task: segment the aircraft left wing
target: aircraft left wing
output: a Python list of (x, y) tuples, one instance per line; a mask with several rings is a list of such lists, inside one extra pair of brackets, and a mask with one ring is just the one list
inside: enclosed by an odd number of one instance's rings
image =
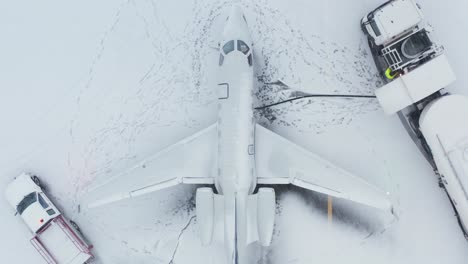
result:
[(95, 198), (86, 198), (94, 201), (87, 205), (92, 208), (154, 192), (163, 189), (183, 183), (188, 184), (214, 184), (214, 175), (217, 163), (217, 123), (207, 128), (172, 145), (139, 163), (108, 181), (89, 191), (90, 196)]
[(257, 124), (255, 131), (255, 154), (257, 178), (258, 184), (292, 184), (307, 189), (332, 196), (349, 200), (384, 210), (392, 210), (392, 206), (386, 194), (374, 186), (349, 172), (335, 165), (316, 154), (309, 151), (295, 144), (267, 129)]

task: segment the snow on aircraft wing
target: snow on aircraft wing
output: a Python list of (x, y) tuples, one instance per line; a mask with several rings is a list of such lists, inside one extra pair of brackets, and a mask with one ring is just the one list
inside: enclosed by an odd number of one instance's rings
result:
[(174, 186), (181, 183), (192, 184), (213, 184), (215, 171), (217, 162), (217, 123), (166, 148), (142, 161), (135, 166), (129, 169), (97, 187), (89, 191), (91, 198), (87, 200), (94, 200), (87, 206), (92, 208), (154, 192), (163, 189)]
[(374, 186), (349, 172), (337, 166), (315, 154), (293, 143), (258, 124), (257, 123), (255, 133), (255, 154), (257, 178), (258, 184), (292, 184), (307, 189), (336, 197), (345, 199), (377, 208), (385, 210), (391, 210), (392, 206), (386, 194)]

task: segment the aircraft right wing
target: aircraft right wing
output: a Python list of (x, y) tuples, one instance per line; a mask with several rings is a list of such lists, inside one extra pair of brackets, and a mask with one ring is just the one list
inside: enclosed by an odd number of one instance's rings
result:
[(307, 189), (336, 197), (345, 199), (377, 208), (385, 210), (392, 210), (392, 206), (386, 194), (374, 186), (368, 183), (360, 178), (313, 153), (295, 144), (267, 129), (257, 124), (255, 131), (255, 154), (257, 178), (258, 184), (292, 184)]

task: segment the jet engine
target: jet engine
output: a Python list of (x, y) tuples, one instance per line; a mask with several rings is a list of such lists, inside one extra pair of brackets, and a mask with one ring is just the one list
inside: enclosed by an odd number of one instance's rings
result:
[(212, 240), (214, 227), (214, 194), (212, 188), (206, 187), (198, 188), (196, 194), (196, 205), (197, 223), (199, 227), (202, 245), (206, 246), (210, 244)]
[(272, 239), (274, 226), (275, 215), (276, 205), (275, 196), (275, 192), (273, 188), (260, 188), (257, 194), (257, 224), (258, 238), (261, 245), (265, 247), (270, 245)]

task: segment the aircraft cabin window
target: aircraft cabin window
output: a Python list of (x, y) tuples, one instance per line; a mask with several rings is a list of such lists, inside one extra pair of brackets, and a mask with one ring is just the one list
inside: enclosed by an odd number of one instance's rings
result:
[(224, 43), (223, 50), (226, 55), (234, 50), (234, 40), (232, 40), (230, 41), (225, 44)]
[(254, 155), (255, 154), (255, 150), (254, 145), (248, 145), (248, 154), (250, 155)]
[(224, 57), (220, 52), (219, 62), (219, 66), (222, 66), (224, 61)]
[(219, 88), (218, 95), (218, 99), (228, 99), (229, 97), (229, 84), (227, 83), (222, 83), (218, 84), (218, 90)]
[(249, 51), (250, 50), (248, 46), (244, 41), (240, 40), (238, 40), (237, 43), (237, 47), (238, 51), (240, 51), (245, 54), (247, 54)]
[(249, 66), (252, 66), (252, 54), (249, 54), (247, 60), (248, 58), (248, 62)]

